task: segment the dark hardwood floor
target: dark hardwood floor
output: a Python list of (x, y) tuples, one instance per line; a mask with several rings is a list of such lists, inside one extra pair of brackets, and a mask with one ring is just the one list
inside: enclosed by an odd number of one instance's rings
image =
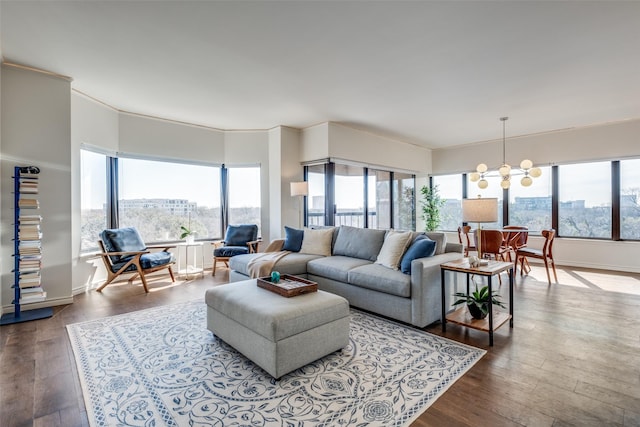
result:
[[(577, 269), (558, 269), (560, 284), (547, 285), (543, 269), (535, 267), (530, 277), (516, 278), (514, 329), (504, 326), (496, 332), (494, 347), (488, 347), (488, 334), (455, 325), (448, 325), (446, 337), (486, 349), (487, 354), (414, 422), (413, 426), (640, 426), (640, 275)], [(220, 270), (213, 279), (208, 273), (204, 279), (171, 283), (163, 276), (151, 281), (149, 294), (144, 293), (141, 285), (132, 286), (125, 282), (108, 286), (101, 294), (94, 291), (75, 296), (73, 304), (54, 308), (53, 318), (0, 327), (0, 426), (84, 426), (88, 424), (77, 372), (65, 325), (162, 305), (202, 298), (207, 287), (227, 282), (227, 270)], [(425, 329), (442, 336), (439, 322)]]

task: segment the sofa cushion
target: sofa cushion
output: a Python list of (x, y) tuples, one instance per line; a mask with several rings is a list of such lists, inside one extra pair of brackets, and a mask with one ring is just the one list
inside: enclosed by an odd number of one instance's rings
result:
[(297, 229), (285, 226), (285, 241), (282, 250), (290, 251), (295, 252), (299, 252), (301, 248), (304, 234), (304, 230)]
[(347, 226), (340, 226), (336, 240), (333, 249), (333, 255), (338, 255), (362, 259), (372, 261), (376, 261), (378, 255), (383, 244), (385, 235), (385, 230), (369, 229), (359, 228)]
[(307, 272), (310, 274), (324, 277), (330, 279), (343, 282), (348, 283), (348, 271), (359, 266), (371, 264), (370, 261), (360, 259), (351, 257), (339, 256), (331, 256), (329, 257), (320, 258), (310, 261), (307, 265)]
[(413, 236), (411, 231), (401, 232), (393, 230), (389, 230), (386, 234), (384, 241), (376, 260), (375, 263), (398, 271), (401, 259), (407, 248), (411, 244)]
[(216, 257), (233, 257), (238, 255), (245, 254), (249, 253), (249, 248), (245, 246), (222, 246), (213, 250), (213, 255)]
[(411, 297), (411, 277), (403, 274), (399, 271), (390, 269), (378, 264), (370, 264), (351, 269), (348, 273), (348, 283), (352, 285), (361, 287), (402, 297)]
[(402, 258), (400, 266), (401, 272), (407, 275), (411, 273), (411, 263), (414, 259), (434, 256), (437, 244), (436, 242), (423, 235), (416, 237), (416, 238)]
[(308, 229), (304, 229), (304, 234), (300, 251), (302, 253), (314, 255), (329, 256), (331, 255), (331, 247), (334, 229), (333, 228), (319, 229)]
[(258, 229), (257, 225), (253, 224), (243, 224), (241, 225), (229, 225), (227, 228), (224, 241), (227, 246), (247, 246), (247, 242), (251, 241), (255, 241), (257, 238)]
[[(126, 227), (128, 228), (112, 229), (107, 229), (101, 232), (101, 239), (105, 246), (106, 252), (136, 252), (146, 250), (146, 246), (143, 241), (139, 233), (135, 227)], [(113, 263), (117, 263), (129, 257), (128, 255), (115, 255), (110, 257)]]
[(435, 255), (439, 255), (445, 253), (446, 249), (447, 241), (446, 234), (442, 232), (425, 232), (424, 234), (432, 240), (436, 242), (436, 250)]

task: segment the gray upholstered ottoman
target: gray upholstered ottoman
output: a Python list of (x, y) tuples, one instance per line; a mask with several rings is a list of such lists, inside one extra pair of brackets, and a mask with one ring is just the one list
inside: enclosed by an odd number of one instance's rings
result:
[(320, 291), (287, 298), (259, 287), (254, 279), (214, 287), (206, 291), (205, 298), (207, 306), (207, 327), (217, 336), (232, 346), (275, 378), (279, 378), (288, 373), (346, 346), (349, 340), (349, 308), (348, 301), (340, 296)]

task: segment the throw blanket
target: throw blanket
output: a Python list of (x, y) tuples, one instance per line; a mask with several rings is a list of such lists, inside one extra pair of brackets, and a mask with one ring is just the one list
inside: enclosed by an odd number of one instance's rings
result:
[(279, 251), (277, 252), (267, 252), (263, 254), (252, 259), (247, 265), (247, 270), (251, 278), (256, 278), (270, 275), (273, 268), (277, 261), (278, 261), (285, 256), (291, 252), (289, 251)]

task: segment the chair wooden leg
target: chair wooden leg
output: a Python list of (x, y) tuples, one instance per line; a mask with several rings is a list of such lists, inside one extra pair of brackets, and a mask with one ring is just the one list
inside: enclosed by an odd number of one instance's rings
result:
[(550, 259), (554, 275), (555, 281), (557, 284), (558, 282), (557, 274), (556, 270), (555, 263), (553, 259)]
[(549, 267), (547, 258), (544, 258), (544, 260), (545, 268), (548, 279), (549, 286), (550, 284), (551, 286), (551, 281)]
[(167, 268), (169, 272), (172, 282), (175, 282), (175, 279), (174, 274), (172, 270), (171, 266), (168, 266)]
[(100, 292), (108, 285), (118, 276), (110, 273), (109, 276), (107, 280), (95, 290), (98, 292)]
[(213, 261), (212, 276), (215, 276), (217, 263), (217, 259), (214, 257)]

